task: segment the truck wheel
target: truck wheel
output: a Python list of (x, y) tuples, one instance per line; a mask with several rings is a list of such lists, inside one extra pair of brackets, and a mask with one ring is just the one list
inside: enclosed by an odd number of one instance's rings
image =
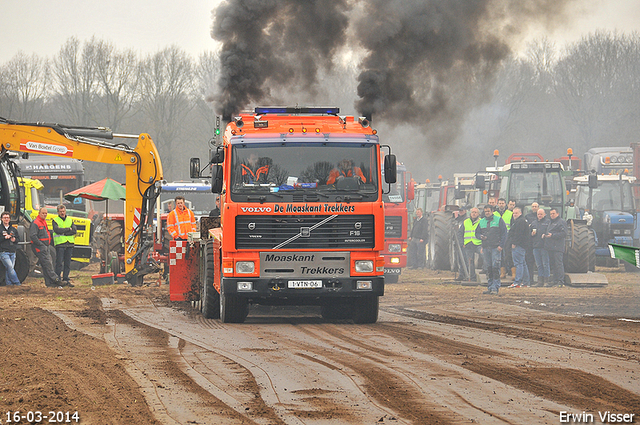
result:
[(584, 273), (588, 272), (590, 267), (589, 262), (590, 252), (593, 251), (595, 255), (595, 245), (593, 237), (590, 237), (590, 230), (586, 225), (576, 224), (573, 225), (573, 235), (570, 223), (568, 227), (569, 235), (569, 239), (574, 242), (569, 244), (565, 258), (565, 271), (568, 273)]
[(385, 283), (393, 284), (398, 282), (399, 278), (399, 275), (395, 274), (391, 274), (389, 275), (385, 275), (384, 277)]
[(374, 323), (378, 320), (379, 302), (379, 296), (367, 296), (355, 299), (353, 307), (353, 321), (357, 324), (363, 324)]
[(323, 318), (327, 321), (343, 320), (352, 318), (352, 306), (348, 303), (337, 301), (331, 304), (321, 305), (321, 314)]
[(433, 268), (435, 270), (451, 270), (451, 264), (449, 254), (451, 239), (451, 231), (453, 219), (452, 215), (450, 213), (442, 211), (437, 211), (432, 213), (432, 217), (430, 229), (430, 252)]
[(115, 275), (121, 273), (121, 263), (119, 257), (117, 253), (113, 251), (112, 250), (109, 254), (108, 259), (110, 267), (109, 268), (111, 273)]
[(243, 323), (248, 313), (248, 304), (246, 299), (238, 296), (237, 294), (226, 294), (221, 284), (220, 303), (220, 318), (223, 323)]
[(210, 319), (216, 319), (220, 318), (220, 310), (221, 306), (219, 294), (215, 289), (213, 285), (215, 275), (215, 271), (213, 242), (210, 238), (206, 243), (204, 251), (204, 260), (205, 278), (202, 286), (201, 303), (201, 310), (204, 317)]

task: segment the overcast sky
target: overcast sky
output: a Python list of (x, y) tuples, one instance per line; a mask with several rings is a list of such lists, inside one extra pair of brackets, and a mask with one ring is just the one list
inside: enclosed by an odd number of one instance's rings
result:
[[(211, 13), (222, 0), (57, 0), (1, 0), (0, 45), (0, 64), (5, 63), (21, 50), (25, 53), (53, 57), (70, 36), (76, 36), (82, 42), (88, 40), (93, 36), (113, 43), (118, 49), (131, 48), (142, 54), (154, 53), (173, 44), (183, 49), (195, 58), (202, 52), (217, 50), (217, 44), (210, 38)], [(565, 41), (575, 41), (581, 36), (599, 29), (640, 32), (640, 0), (584, 0), (585, 10), (582, 14), (576, 13), (576, 18), (563, 30), (551, 35), (551, 39), (561, 44)], [(531, 34), (533, 38), (541, 34)]]

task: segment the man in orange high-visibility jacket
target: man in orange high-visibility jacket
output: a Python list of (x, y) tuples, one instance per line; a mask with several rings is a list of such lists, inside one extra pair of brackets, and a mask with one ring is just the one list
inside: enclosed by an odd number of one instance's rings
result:
[(190, 209), (186, 207), (184, 197), (178, 195), (175, 199), (175, 209), (169, 213), (167, 219), (167, 229), (174, 239), (178, 239), (187, 240), (187, 232), (196, 232), (196, 222), (194, 214)]

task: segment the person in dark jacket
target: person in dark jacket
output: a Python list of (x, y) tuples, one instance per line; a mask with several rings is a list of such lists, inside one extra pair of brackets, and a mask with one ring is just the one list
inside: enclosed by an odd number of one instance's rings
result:
[(22, 285), (15, 271), (16, 248), (17, 248), (19, 236), (17, 230), (10, 222), (11, 216), (9, 212), (5, 211), (1, 213), (0, 233), (1, 231), (0, 242), (0, 260), (5, 268), (5, 285), (9, 286), (14, 285)]
[(410, 235), (408, 239), (409, 243), (408, 250), (408, 262), (407, 266), (411, 269), (422, 268), (426, 267), (426, 245), (428, 234), (428, 225), (427, 221), (423, 216), (423, 210), (420, 208), (416, 209), (416, 216), (414, 219)]
[(29, 234), (31, 242), (31, 247), (38, 259), (42, 269), (42, 273), (45, 281), (45, 286), (50, 287), (59, 287), (62, 283), (54, 271), (51, 254), (49, 250), (51, 245), (52, 239), (46, 223), (47, 209), (43, 207), (39, 209), (39, 213), (35, 220), (31, 223), (29, 230)]
[(538, 280), (536, 286), (544, 286), (545, 282), (549, 279), (550, 274), (548, 253), (544, 246), (544, 240), (541, 236), (547, 233), (549, 221), (543, 208), (539, 208), (537, 211), (537, 220), (530, 224), (531, 233), (533, 244), (533, 252), (538, 272)]
[(69, 279), (71, 260), (75, 242), (75, 236), (77, 233), (77, 229), (71, 218), (66, 213), (66, 207), (62, 204), (57, 207), (58, 215), (52, 219), (53, 235), (53, 239), (56, 251), (55, 272), (57, 276), (62, 278), (62, 282), (67, 286), (73, 286)]
[(483, 294), (497, 295), (501, 285), (500, 276), (501, 254), (507, 239), (507, 229), (505, 223), (500, 217), (493, 214), (493, 210), (490, 205), (486, 205), (483, 210), (484, 216), (480, 221), (475, 232), (476, 238), (482, 240), (482, 250), (485, 263), (487, 267), (488, 289)]
[(560, 217), (557, 209), (553, 208), (549, 211), (550, 221), (546, 233), (542, 235), (544, 242), (544, 248), (548, 251), (552, 273), (552, 280), (547, 284), (550, 286), (564, 285), (564, 272), (563, 257), (565, 249), (565, 241), (567, 233), (567, 224), (565, 220)]
[(509, 231), (509, 235), (508, 240), (511, 245), (511, 249), (512, 257), (515, 268), (515, 276), (514, 281), (511, 287), (526, 287), (530, 285), (530, 274), (525, 260), (526, 254), (526, 247), (530, 238), (529, 227), (522, 213), (520, 208), (516, 207), (513, 210), (513, 218), (512, 225)]
[[(533, 277), (536, 267), (535, 259), (533, 252), (533, 242), (531, 237), (527, 238), (526, 251), (526, 262), (530, 275), (531, 279), (531, 283), (533, 283)], [(539, 205), (537, 202), (533, 202), (530, 207), (532, 211), (524, 216), (528, 226), (530, 226), (533, 222), (537, 221), (537, 210), (539, 209)]]

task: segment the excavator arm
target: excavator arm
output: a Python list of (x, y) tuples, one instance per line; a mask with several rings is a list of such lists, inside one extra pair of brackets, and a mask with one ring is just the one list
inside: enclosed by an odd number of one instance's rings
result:
[[(58, 156), (102, 163), (124, 165), (126, 174), (125, 233), (125, 263), (126, 277), (130, 284), (136, 285), (142, 282), (142, 277), (146, 274), (157, 271), (157, 266), (149, 257), (148, 253), (153, 247), (152, 233), (147, 228), (152, 216), (156, 198), (160, 192), (160, 182), (164, 177), (159, 153), (151, 137), (145, 133), (137, 135), (115, 134), (107, 128), (97, 127), (78, 127), (44, 123), (23, 123), (0, 118), (0, 142), (3, 158), (7, 151), (24, 152), (54, 156)], [(106, 142), (113, 139), (126, 140), (136, 139), (138, 144), (133, 148), (123, 142), (119, 143)]]

